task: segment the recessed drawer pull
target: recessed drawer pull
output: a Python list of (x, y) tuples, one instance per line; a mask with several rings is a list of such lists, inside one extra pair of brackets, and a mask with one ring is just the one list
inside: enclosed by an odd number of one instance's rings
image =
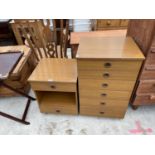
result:
[(102, 102), (99, 104), (104, 105), (106, 104), (106, 102)]
[(56, 89), (56, 86), (53, 85), (49, 86), (53, 89)]
[(109, 86), (108, 85), (107, 83), (103, 83), (105, 84), (101, 84), (103, 85), (101, 86), (105, 88)]
[(110, 75), (109, 73), (105, 73), (104, 72), (103, 77), (107, 78), (111, 76)]
[(104, 114), (104, 112), (100, 112), (100, 114)]
[(60, 110), (56, 110), (57, 113), (60, 113)]
[(107, 21), (107, 25), (111, 25), (111, 21)]
[(105, 62), (104, 67), (109, 68), (113, 65), (110, 63), (106, 63)]
[(102, 93), (101, 96), (106, 97), (107, 95), (108, 94)]

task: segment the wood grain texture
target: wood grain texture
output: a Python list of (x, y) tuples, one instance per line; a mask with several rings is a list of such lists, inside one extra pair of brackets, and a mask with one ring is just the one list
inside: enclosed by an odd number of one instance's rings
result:
[(145, 56), (146, 56), (145, 63), (144, 61), (143, 66), (138, 78), (137, 83), (134, 89), (134, 90), (130, 103), (135, 106), (144, 105), (150, 105), (155, 104), (154, 96), (155, 96), (153, 84), (153, 81), (155, 81), (155, 60), (154, 62), (155, 56), (155, 36), (154, 38), (155, 32), (155, 20), (153, 19), (143, 19), (139, 20), (133, 19), (135, 20), (130, 20), (127, 35), (132, 37), (140, 48)]
[(38, 97), (39, 101), (40, 111), (45, 113), (49, 113), (66, 114), (76, 114), (78, 113), (77, 109), (75, 93), (56, 92), (44, 92), (40, 93), (39, 91), (39, 94), (36, 90), (36, 94)]
[(97, 37), (95, 38), (81, 38), (79, 47), (76, 58), (78, 59), (81, 58), (85, 58), (108, 59), (126, 59), (128, 60), (132, 59), (143, 60), (144, 58), (143, 54), (142, 53), (136, 44), (131, 37), (103, 37), (97, 38)]
[(102, 100), (103, 98), (103, 100), (106, 99), (116, 99), (129, 100), (131, 93), (132, 92), (126, 91), (120, 91), (122, 90), (118, 91), (104, 90), (96, 89), (92, 90), (88, 90), (90, 89), (86, 90), (80, 89), (80, 96), (83, 98), (87, 98), (91, 99), (94, 98), (98, 99), (98, 98)]
[(77, 79), (77, 67), (76, 60), (74, 59), (70, 59), (52, 58), (43, 58), (39, 63), (36, 68), (34, 72), (32, 74), (29, 79), (30, 82), (48, 82), (61, 82), (76, 83)]
[(120, 118), (124, 118), (125, 112), (126, 112), (126, 108), (114, 107), (110, 107), (109, 109), (105, 109), (98, 107), (94, 106), (96, 107), (91, 107), (87, 106), (89, 107), (80, 107), (80, 113), (81, 115), (96, 116), (105, 117)]
[[(111, 71), (134, 71), (135, 74), (139, 69), (142, 63), (141, 59), (140, 61), (126, 61), (123, 59), (124, 60), (118, 59), (120, 60), (104, 59), (100, 60), (94, 59), (89, 59), (83, 60), (85, 59), (79, 59), (77, 62), (79, 71), (80, 70), (84, 70), (88, 71), (93, 70), (98, 71), (102, 71), (106, 72)], [(106, 65), (109, 64), (109, 66)]]
[(76, 87), (75, 83), (69, 83), (71, 82), (67, 83), (65, 82), (59, 83), (61, 82), (56, 82), (48, 81), (50, 82), (46, 81), (48, 82), (31, 82), (31, 88), (32, 86), (33, 90), (40, 91), (42, 90), (47, 91), (57, 91), (72, 92), (76, 92)]
[(40, 111), (46, 113), (67, 114), (77, 114), (78, 112), (77, 85), (77, 67), (76, 60), (71, 59), (45, 58), (41, 59), (41, 60), (29, 79), (29, 81), (36, 95), (39, 105)]
[(94, 90), (98, 89), (103, 90), (114, 90), (118, 91), (116, 90), (127, 91), (132, 91), (133, 87), (134, 87), (135, 81), (126, 81), (128, 80), (124, 81), (114, 80), (110, 80), (102, 79), (104, 80), (92, 79), (80, 79), (79, 85), (80, 89), (85, 90), (89, 89), (90, 90)]
[[(30, 49), (30, 48), (24, 45), (19, 45), (15, 46), (1, 46), (0, 48), (0, 52), (6, 52), (11, 51), (9, 52), (17, 51), (21, 51), (25, 54), (23, 56), (13, 71), (11, 75), (8, 79), (5, 80), (5, 82), (11, 86), (20, 90), (26, 93), (30, 90), (30, 86), (27, 81), (28, 77), (29, 77), (33, 70), (36, 65), (33, 54)], [(2, 87), (0, 89), (0, 96), (16, 96), (20, 94), (18, 94), (13, 92), (6, 88)]]
[(108, 30), (106, 31), (99, 31), (83, 32), (73, 32), (71, 33), (71, 37), (70, 44), (72, 45), (76, 44), (78, 45), (80, 41), (81, 38), (86, 37), (84, 38), (88, 37), (86, 38), (102, 37), (106, 37), (121, 36), (126, 36), (127, 30)]
[(120, 29), (126, 29), (128, 25), (129, 19), (97, 19), (96, 22), (95, 26), (95, 30), (112, 30), (115, 29), (113, 30)]
[(80, 114), (85, 115), (99, 116), (108, 117), (123, 118), (125, 114), (135, 83), (137, 77), (143, 61), (144, 57), (140, 50), (132, 39), (133, 38), (117, 37), (103, 37), (101, 38), (81, 38), (79, 48), (77, 55), (77, 59), (79, 82), (80, 108)]
[(79, 105), (83, 106), (87, 106), (91, 107), (92, 106), (112, 106), (110, 107), (116, 106), (124, 108), (128, 106), (129, 101), (127, 100), (117, 99), (117, 100), (115, 99), (101, 98), (98, 97), (97, 99), (97, 97), (89, 99), (90, 98), (85, 97), (81, 97), (80, 100), (81, 103), (83, 103)]
[(132, 80), (136, 80), (138, 73), (138, 67), (137, 70), (133, 70), (132, 73), (133, 73), (132, 75), (130, 70), (124, 70), (120, 71), (119, 69), (119, 71), (115, 70), (103, 70), (105, 69), (101, 70), (78, 70), (78, 77), (81, 79), (90, 79), (88, 78), (92, 79), (105, 80), (127, 80), (131, 81)]

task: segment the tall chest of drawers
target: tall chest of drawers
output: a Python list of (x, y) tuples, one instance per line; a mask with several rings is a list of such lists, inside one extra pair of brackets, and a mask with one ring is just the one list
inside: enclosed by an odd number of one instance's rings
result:
[(76, 58), (77, 58), (78, 75), (79, 91), (80, 114), (83, 115), (102, 116), (106, 117), (110, 117), (123, 118), (125, 114), (133, 88), (134, 88), (135, 82), (142, 64), (144, 57), (140, 50), (135, 43), (130, 37), (105, 37), (97, 38), (81, 38)]
[(155, 104), (155, 36), (152, 41), (151, 45), (148, 51), (145, 62), (137, 83), (137, 88), (133, 98), (132, 104), (135, 109), (140, 105), (150, 105)]

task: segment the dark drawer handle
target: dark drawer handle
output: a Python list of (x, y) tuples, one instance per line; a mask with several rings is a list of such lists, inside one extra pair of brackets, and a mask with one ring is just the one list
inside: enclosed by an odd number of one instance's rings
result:
[(106, 112), (100, 112), (100, 114), (104, 114)]
[(111, 76), (110, 75), (109, 73), (105, 73), (104, 72), (103, 77), (107, 78)]
[(111, 21), (107, 21), (107, 25), (111, 25)]
[(106, 102), (100, 102), (101, 105), (106, 105)]
[(101, 86), (105, 88), (109, 86), (108, 85), (107, 83), (103, 83), (105, 84), (101, 84), (103, 85)]
[(106, 63), (105, 62), (104, 67), (109, 68), (113, 65), (110, 63)]
[(106, 97), (107, 95), (108, 94), (102, 93), (101, 96)]
[(57, 113), (60, 113), (60, 110), (56, 110)]
[(53, 89), (56, 89), (56, 86), (53, 85), (49, 86)]

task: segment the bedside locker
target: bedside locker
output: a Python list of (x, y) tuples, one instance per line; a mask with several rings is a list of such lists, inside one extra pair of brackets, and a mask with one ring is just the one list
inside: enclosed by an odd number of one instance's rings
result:
[(78, 73), (79, 85), (80, 107), (80, 114), (84, 115), (101, 116), (106, 117), (123, 118), (125, 114), (137, 77), (139, 73), (144, 57), (140, 50), (135, 43), (132, 38), (128, 37), (101, 37), (95, 38), (81, 38), (76, 58), (77, 58)]
[(30, 84), (36, 95), (39, 105), (40, 111), (44, 113), (48, 113), (67, 114), (78, 114), (77, 90), (77, 65), (76, 60), (70, 59), (49, 58), (45, 58), (40, 61), (38, 65), (32, 74), (29, 79)]

